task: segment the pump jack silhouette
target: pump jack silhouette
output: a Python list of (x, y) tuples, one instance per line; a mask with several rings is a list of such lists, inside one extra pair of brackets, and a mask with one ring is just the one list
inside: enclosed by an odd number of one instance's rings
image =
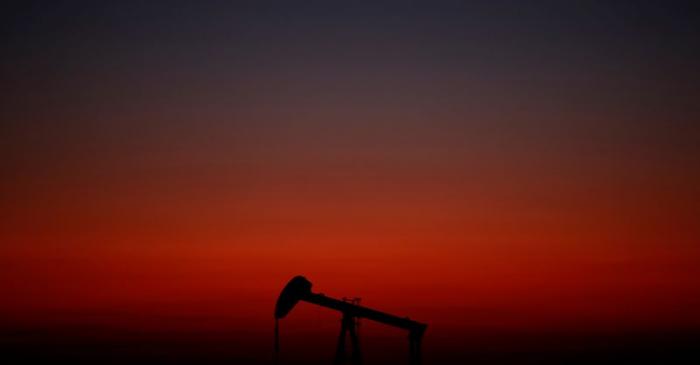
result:
[(290, 280), (281, 292), (275, 307), (275, 348), (276, 356), (279, 352), (279, 339), (278, 320), (285, 317), (299, 301), (303, 301), (342, 312), (341, 328), (336, 351), (335, 364), (342, 364), (347, 360), (345, 348), (346, 340), (346, 333), (349, 334), (352, 347), (352, 354), (350, 359), (353, 364), (358, 364), (362, 362), (357, 331), (357, 320), (363, 318), (395, 327), (401, 328), (409, 331), (409, 358), (411, 364), (420, 364), (421, 358), (421, 340), (428, 325), (411, 320), (407, 317), (403, 318), (358, 305), (357, 301), (339, 300), (324, 295), (311, 292), (312, 283), (302, 276), (296, 276)]

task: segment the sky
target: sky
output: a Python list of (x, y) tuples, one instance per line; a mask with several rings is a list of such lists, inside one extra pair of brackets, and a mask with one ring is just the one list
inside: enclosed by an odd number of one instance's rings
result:
[[(41, 333), (88, 337), (95, 331), (105, 336), (215, 334), (253, 362), (268, 356), (274, 303), (281, 287), (294, 275), (305, 275), (318, 291), (335, 297), (359, 296), (365, 305), (429, 323), (425, 356), (464, 352), (463, 342), (522, 344), (524, 338), (553, 334), (622, 336), (700, 333), (700, 146), (700, 72), (700, 11), (694, 2), (604, 1), (544, 2), (499, 1), (373, 2), (121, 2), (110, 4), (77, 1), (27, 2), (6, 6), (1, 27), (0, 98), (0, 323), (5, 344), (36, 345)], [(317, 336), (332, 353), (338, 314), (302, 303), (283, 324), (283, 337)], [(403, 335), (368, 323), (362, 336), (385, 337), (403, 351)]]

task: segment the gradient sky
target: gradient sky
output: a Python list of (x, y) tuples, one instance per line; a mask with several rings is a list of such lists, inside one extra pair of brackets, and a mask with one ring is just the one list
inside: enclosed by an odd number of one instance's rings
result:
[[(326, 295), (362, 297), (364, 304), (429, 322), (432, 339), (465, 336), (476, 331), (660, 331), (700, 328), (700, 102), (700, 15), (694, 2), (600, 1), (576, 2), (374, 2), (370, 5), (310, 2), (281, 5), (269, 2), (120, 2), (101, 4), (70, 2), (27, 2), (3, 12), (1, 74), (0, 185), (0, 322), (20, 327), (93, 324), (127, 328), (220, 330), (243, 323), (247, 331), (268, 336), (276, 294), (290, 277), (304, 273)], [(335, 314), (302, 305), (285, 329), (305, 327), (302, 318), (318, 324), (307, 330), (336, 335)]]

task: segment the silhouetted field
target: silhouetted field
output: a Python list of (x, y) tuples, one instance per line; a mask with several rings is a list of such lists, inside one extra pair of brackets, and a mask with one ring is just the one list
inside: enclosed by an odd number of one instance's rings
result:
[[(64, 364), (273, 364), (272, 339), (256, 333), (244, 333), (233, 331), (225, 333), (168, 333), (113, 331), (103, 328), (55, 329), (4, 329), (1, 338), (3, 364), (57, 363)], [(697, 332), (611, 335), (606, 336), (558, 334), (539, 335), (493, 334), (461, 337), (436, 335), (426, 343), (424, 364), (685, 364), (700, 364), (700, 337)], [(334, 334), (317, 338), (291, 338), (284, 342), (278, 364), (332, 364)], [(407, 364), (407, 351), (401, 339), (365, 336), (362, 341), (365, 364)]]

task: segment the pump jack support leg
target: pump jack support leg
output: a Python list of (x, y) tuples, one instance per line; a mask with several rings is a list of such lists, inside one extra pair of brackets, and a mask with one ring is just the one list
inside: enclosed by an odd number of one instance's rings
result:
[(347, 320), (348, 316), (344, 313), (341, 323), (341, 328), (338, 340), (335, 358), (334, 364), (342, 364), (345, 362), (346, 354), (345, 348), (346, 342), (346, 331), (348, 331)]
[(419, 365), (421, 362), (421, 336), (413, 332), (409, 333), (409, 360), (410, 364), (415, 365)]
[(352, 364), (361, 364), (362, 360), (358, 337), (356, 330), (357, 323), (357, 319), (354, 317), (350, 317), (348, 322), (348, 327), (351, 341), (352, 349), (352, 354), (351, 360)]

